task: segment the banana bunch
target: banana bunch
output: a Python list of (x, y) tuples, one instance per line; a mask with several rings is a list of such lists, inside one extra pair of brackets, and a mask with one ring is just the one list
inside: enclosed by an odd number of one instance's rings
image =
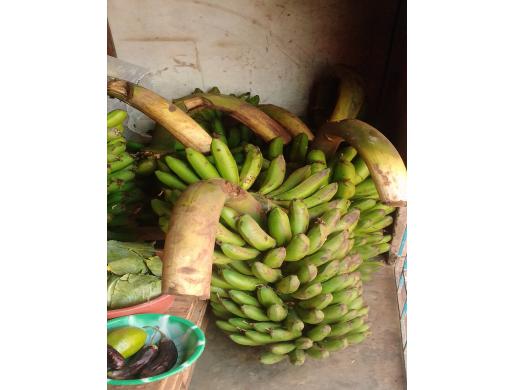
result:
[(134, 179), (136, 175), (135, 170), (135, 159), (129, 152), (129, 148), (134, 148), (136, 144), (128, 144), (123, 135), (123, 121), (127, 118), (127, 113), (122, 110), (115, 110), (108, 113), (107, 118), (107, 223), (109, 227), (118, 227), (130, 225), (133, 217), (140, 210), (143, 197), (143, 193), (135, 186)]
[(216, 323), (235, 343), (246, 346), (267, 346), (268, 350), (259, 358), (263, 364), (273, 364), (288, 358), (293, 365), (302, 365), (307, 356), (317, 359), (326, 358), (331, 353), (363, 341), (369, 333), (367, 321), (368, 308), (365, 304), (362, 296), (363, 288), (360, 273), (356, 270), (363, 264), (360, 253), (351, 254), (354, 242), (351, 236), (357, 226), (360, 212), (356, 209), (348, 212), (340, 208), (331, 208), (314, 217), (310, 216), (309, 209), (303, 201), (294, 199), (287, 209), (277, 205), (268, 213), (266, 223), (262, 226), (248, 214), (240, 215), (235, 211), (226, 207), (223, 212), (217, 233), (213, 262), (215, 266), (212, 275), (210, 304), (213, 312), (219, 319)]
[(392, 236), (382, 231), (393, 223), (393, 218), (390, 214), (394, 212), (396, 208), (382, 204), (379, 200), (379, 195), (365, 163), (362, 158), (357, 155), (357, 150), (350, 146), (343, 146), (333, 161), (332, 181), (338, 183), (338, 190), (335, 196), (350, 200), (349, 209), (360, 209), (360, 219), (353, 233), (355, 244), (352, 253), (360, 253), (364, 263), (358, 269), (362, 274), (362, 279), (366, 281), (370, 280), (372, 274), (380, 269), (383, 263), (377, 259), (379, 255), (389, 251)]

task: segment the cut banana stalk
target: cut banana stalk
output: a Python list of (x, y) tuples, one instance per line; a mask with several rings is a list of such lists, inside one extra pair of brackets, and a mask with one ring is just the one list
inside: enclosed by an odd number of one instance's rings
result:
[(107, 92), (109, 96), (116, 98), (134, 107), (158, 123), (171, 133), (176, 139), (184, 145), (204, 153), (209, 152), (211, 143), (211, 136), (196, 122), (182, 110), (159, 95), (145, 88), (125, 80), (117, 79), (111, 79), (107, 85)]
[(256, 107), (242, 100), (232, 96), (219, 94), (198, 94), (198, 95), (181, 99), (174, 101), (175, 103), (183, 105), (188, 111), (202, 107), (213, 108), (227, 113), (247, 126), (267, 142), (279, 136), (283, 139), (285, 143), (289, 143), (293, 137), (276, 121)]
[(407, 172), (403, 161), (398, 152), (390, 141), (379, 131), (366, 123), (356, 119), (350, 119), (337, 122), (328, 122), (319, 129), (312, 147), (324, 151), (329, 157), (334, 155), (340, 143), (344, 140), (355, 148), (366, 163), (379, 194), (381, 202), (391, 206), (405, 206), (407, 202)]

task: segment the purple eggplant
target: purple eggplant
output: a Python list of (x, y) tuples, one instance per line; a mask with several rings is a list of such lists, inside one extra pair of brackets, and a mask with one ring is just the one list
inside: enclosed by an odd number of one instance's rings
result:
[(158, 347), (155, 345), (148, 345), (150, 346), (145, 346), (138, 351), (122, 369), (116, 370), (108, 371), (107, 376), (112, 379), (122, 380), (135, 378), (138, 374), (145, 366), (153, 361), (158, 355)]

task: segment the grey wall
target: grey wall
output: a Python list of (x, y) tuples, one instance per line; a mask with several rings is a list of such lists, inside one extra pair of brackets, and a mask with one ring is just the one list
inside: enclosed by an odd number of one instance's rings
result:
[(108, 0), (108, 16), (117, 52), (118, 58), (148, 68), (159, 93), (168, 98), (189, 94), (195, 86), (204, 89), (217, 85), (225, 92), (250, 92), (261, 95), (262, 101), (279, 104), (299, 114), (305, 111), (309, 90), (316, 75), (323, 71), (325, 64), (342, 63), (356, 67), (363, 75), (367, 83), (367, 92), (372, 110), (379, 99), (394, 23), (397, 0), (321, 0), (315, 1), (291, 0)]

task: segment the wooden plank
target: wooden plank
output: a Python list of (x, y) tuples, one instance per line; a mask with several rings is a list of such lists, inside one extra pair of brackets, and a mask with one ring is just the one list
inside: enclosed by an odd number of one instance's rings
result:
[[(205, 315), (208, 303), (208, 301), (197, 299), (199, 298), (188, 296), (177, 296), (169, 312), (172, 315), (182, 317), (187, 319), (198, 326), (205, 332), (207, 324), (207, 319)], [(108, 386), (109, 389), (116, 390), (187, 390), (191, 380), (193, 371), (195, 364), (178, 374), (164, 379), (160, 381), (143, 385), (131, 386)]]

